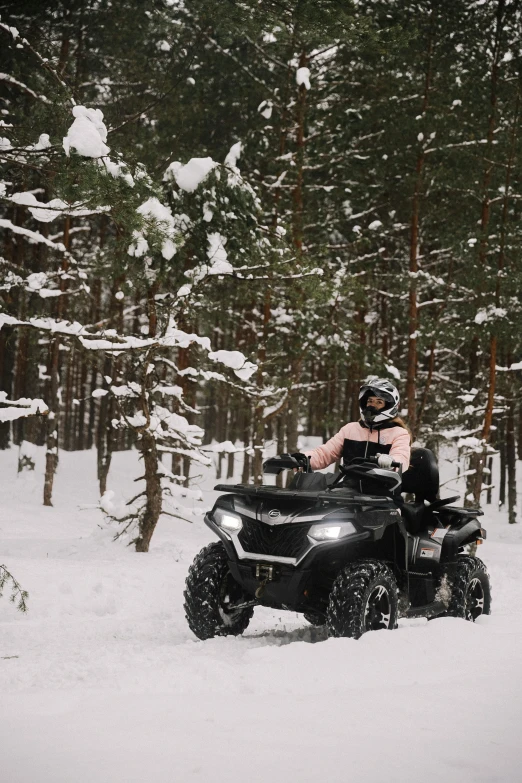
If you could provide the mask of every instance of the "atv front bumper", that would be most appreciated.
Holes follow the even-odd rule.
[[[229,559],[229,568],[233,577],[249,595],[256,597],[259,603],[276,608],[290,609],[294,611],[305,611],[310,608],[316,608],[321,601],[321,591],[318,587],[318,575],[328,572],[334,574],[338,568],[361,555],[362,548],[371,537],[371,533],[367,531],[358,532],[345,539],[333,541],[324,541],[313,543],[307,540],[301,553],[294,557],[246,551],[241,544],[238,535],[224,530],[216,524],[209,514],[205,514],[204,520],[207,525],[223,542]]]

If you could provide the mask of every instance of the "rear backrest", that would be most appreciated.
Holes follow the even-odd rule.
[[[439,491],[439,474],[437,461],[432,451],[424,448],[416,448],[411,451],[410,468],[402,475],[402,492],[411,493],[415,495],[416,502],[422,502],[425,500],[432,502],[436,499]]]
[[[326,475],[321,473],[309,473],[297,472],[294,476],[288,488],[288,489],[301,490],[307,490],[318,491],[325,490],[327,487]]]

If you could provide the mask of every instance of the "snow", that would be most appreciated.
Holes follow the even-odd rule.
[[[507,310],[493,306],[488,306],[490,307],[479,309],[476,313],[474,321],[475,323],[480,325],[490,320],[498,318],[505,318],[507,315]]]
[[[5,73],[0,73],[0,82],[6,82],[17,86],[33,97],[45,103],[50,103],[49,99],[46,96],[37,94],[33,90],[29,88],[27,84],[21,82],[9,74]]]
[[[179,188],[189,193],[194,192],[200,184],[216,166],[218,164],[210,157],[204,158],[192,158],[184,165],[177,161],[170,164],[165,173],[165,179],[174,179]]]
[[[213,443],[209,445],[202,446],[202,450],[207,452],[220,453],[234,453],[238,451],[237,446],[230,441],[231,440],[227,440],[219,443]]]
[[[49,134],[44,133],[39,136],[39,141],[32,147],[36,151],[41,151],[49,148],[51,145]]]
[[[497,371],[511,371],[522,370],[522,361],[513,363],[508,367],[498,367],[497,365]]]
[[[306,67],[299,67],[296,72],[296,82],[298,86],[303,85],[307,91],[311,89],[310,80],[310,69]]]
[[[257,111],[266,119],[270,119],[272,115],[273,105],[271,101],[264,100],[258,107]]]
[[[7,393],[0,390],[0,404],[8,407],[0,407],[0,422],[8,422],[28,416],[39,415],[43,415],[49,413],[49,408],[43,400],[37,398],[33,399],[25,398],[21,398],[15,401],[7,399]]]
[[[241,155],[242,151],[242,142],[238,142],[233,144],[225,158],[224,165],[234,168],[237,168],[237,162]]]
[[[62,453],[55,482],[54,509],[40,505],[45,453],[39,448],[35,472],[16,474],[16,450],[0,452],[0,468],[5,479],[0,485],[2,557],[4,563],[30,594],[28,615],[18,614],[6,598],[0,600],[0,737],[0,764],[4,783],[170,783],[174,780],[221,783],[247,776],[250,783],[285,783],[290,779],[313,783],[318,780],[404,783],[421,778],[424,783],[464,783],[520,780],[519,742],[522,688],[520,661],[522,650],[522,530],[488,508],[485,524],[489,535],[481,553],[490,570],[493,586],[493,614],[474,624],[451,618],[402,622],[398,630],[370,633],[360,640],[328,639],[294,613],[258,608],[244,637],[197,641],[186,625],[182,610],[184,579],[194,555],[214,537],[201,521],[189,524],[163,516],[148,554],[137,554],[122,541],[115,542],[97,507],[96,452]],[[103,502],[118,509],[118,496],[135,494],[134,476],[140,475],[136,452],[114,454],[109,480],[111,495]],[[201,485],[207,507],[214,499],[209,474]]]
[[[144,236],[138,231],[134,230],[133,233],[133,241],[129,247],[127,251],[129,255],[136,257],[140,257],[144,255],[148,250],[148,243]]]
[[[77,104],[72,110],[74,121],[63,140],[63,147],[67,156],[73,148],[78,154],[84,157],[99,158],[108,155],[110,149],[105,143],[107,139],[107,130],[103,120],[103,113],[98,109],[91,109]]]
[[[248,380],[257,369],[256,365],[247,361],[242,353],[238,351],[218,350],[217,352],[208,352],[208,358],[213,361],[217,361],[234,370],[235,374],[242,380]]]
[[[46,223],[51,222],[64,214],[71,214],[76,217],[106,212],[110,211],[110,207],[103,206],[92,209],[85,209],[79,204],[69,204],[61,199],[55,198],[48,202],[41,202],[31,192],[16,192],[11,197],[11,201],[17,204],[27,206],[31,214],[37,221]]]
[[[224,246],[227,239],[217,232],[213,232],[207,236],[209,246],[207,250],[207,256],[212,265],[205,272],[211,275],[228,274],[232,274],[234,270],[232,266],[228,261],[227,253]]]
[[[39,233],[14,224],[9,220],[1,218],[0,221],[0,227],[5,228],[16,234],[27,237],[26,238],[31,242],[44,244],[54,250],[67,255],[66,249],[64,243],[56,243]]]
[[[170,260],[175,254],[177,250],[174,240],[178,236],[179,222],[173,215],[170,207],[164,205],[155,197],[151,197],[137,209],[138,214],[159,224],[162,231],[166,236],[162,243],[161,253],[166,260]],[[134,231],[134,242],[130,247],[128,251],[129,255],[142,256],[148,249],[148,243],[140,232]]]
[[[113,161],[108,157],[103,157],[98,161],[104,172],[115,178],[122,178],[130,188],[135,186],[134,177],[128,172],[125,164],[121,162],[117,163]]]
[[[387,371],[393,378],[397,380],[401,380],[400,372],[399,371],[394,365],[390,364],[389,365],[385,365]]]

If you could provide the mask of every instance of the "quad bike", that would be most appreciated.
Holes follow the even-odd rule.
[[[326,625],[330,636],[359,638],[366,631],[395,628],[399,618],[455,616],[474,621],[482,614],[490,614],[491,596],[489,578],[483,561],[466,553],[467,544],[482,543],[487,534],[478,521],[481,510],[451,506],[458,497],[437,500],[439,481],[437,462],[431,450],[414,449],[409,470],[402,475],[399,463],[392,464],[398,471],[379,468],[376,457],[354,459],[336,474],[312,473],[308,460],[285,454],[264,462],[264,473],[276,474],[286,469],[299,469],[286,489],[266,485],[218,484],[215,489],[224,491],[204,520],[220,540],[202,549],[189,569],[184,596],[187,622],[197,637],[204,640],[215,636],[238,635],[246,630],[257,604],[301,613],[312,625]],[[414,494],[415,502],[404,502],[402,492]]]

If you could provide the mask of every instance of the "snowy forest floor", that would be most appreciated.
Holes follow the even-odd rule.
[[[62,453],[52,509],[41,506],[43,458],[40,454],[35,473],[16,475],[16,450],[0,453],[1,484],[0,559],[30,593],[28,615],[18,614],[5,596],[0,602],[0,774],[1,783],[171,783],[177,781],[276,783],[289,781],[434,781],[521,781],[520,734],[522,720],[522,524],[509,527],[504,514],[486,512],[487,541],[479,553],[490,570],[493,588],[493,614],[473,624],[454,618],[401,622],[398,631],[369,633],[360,640],[326,639],[296,614],[258,609],[244,637],[197,642],[184,620],[182,592],[187,569],[197,551],[213,537],[203,523],[190,524],[162,517],[148,555],[137,554],[122,542],[115,542],[98,509],[94,452]],[[138,471],[136,451],[115,455],[108,485],[131,496]],[[204,506],[209,507],[216,493],[207,490]]]

